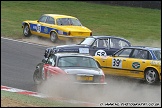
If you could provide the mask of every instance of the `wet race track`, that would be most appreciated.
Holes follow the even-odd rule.
[[[113,104],[117,106],[125,105],[132,104],[129,106],[133,106],[132,102],[133,104],[137,103],[142,106],[161,106],[161,83],[160,83],[156,85],[149,85],[140,80],[127,78],[124,77],[106,76],[106,80],[107,84],[103,89],[103,91],[98,87],[84,87],[80,89],[82,87],[77,87],[73,85],[61,84],[55,84],[51,81],[47,81],[47,82],[39,86],[36,86],[33,81],[33,73],[35,69],[35,66],[42,60],[44,51],[47,47],[48,46],[44,46],[35,44],[30,44],[22,42],[15,41],[1,38],[1,85],[17,88],[32,91],[41,92],[49,95],[55,97],[55,96],[59,96],[71,99],[86,101],[96,103],[99,105],[104,106],[112,106],[109,104]]]

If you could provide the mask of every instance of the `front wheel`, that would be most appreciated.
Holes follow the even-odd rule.
[[[41,64],[38,64],[36,69],[33,75],[33,79],[35,83],[36,84],[40,84],[45,80],[46,80],[43,66],[43,63],[39,63]]]
[[[154,84],[158,82],[159,80],[159,76],[156,70],[154,69],[147,69],[145,73],[145,79],[148,84]]]
[[[31,35],[30,29],[28,25],[26,23],[24,26],[23,33],[25,37],[30,37]]]
[[[37,84],[41,84],[42,83],[42,79],[40,74],[39,69],[36,69],[33,75],[33,79],[36,85]]]
[[[56,42],[58,38],[57,33],[55,32],[51,32],[50,37],[50,38],[52,42]]]

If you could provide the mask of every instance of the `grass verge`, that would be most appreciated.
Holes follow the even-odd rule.
[[[16,106],[21,107],[25,107],[29,106],[32,107],[30,106],[35,107],[80,107],[84,105],[79,104],[74,104],[66,102],[64,102],[53,100],[41,98],[36,97],[32,96],[24,95],[16,93],[5,91],[1,90],[1,106],[4,107],[2,106],[8,107],[6,106],[11,107]],[[7,99],[8,102],[7,103],[3,100]]]
[[[78,1],[23,1],[1,1],[1,36],[9,37],[14,38],[23,38],[21,25],[22,21],[27,20],[37,20],[42,14],[47,13],[62,14],[71,15],[76,17],[80,20],[83,25],[88,27],[89,28],[93,31],[93,35],[111,35],[123,37],[129,40],[133,38],[133,40],[139,41],[141,42],[146,39],[154,40],[158,40],[158,42],[161,38],[161,10],[154,9],[140,8],[129,7],[119,6],[113,6],[100,4],[96,4]]]

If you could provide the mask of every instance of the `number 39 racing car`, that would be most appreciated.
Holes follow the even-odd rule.
[[[132,46],[130,47],[126,47],[121,49],[116,52],[111,56],[93,56],[100,65],[106,76],[106,74],[108,74],[122,76],[131,77],[140,79],[144,79],[148,84],[154,84],[160,81],[161,81],[161,48],[150,47],[138,46]]]

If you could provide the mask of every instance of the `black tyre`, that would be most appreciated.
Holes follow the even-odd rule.
[[[33,79],[35,84],[41,84],[42,82],[42,80],[40,74],[39,69],[36,69],[33,75]]]
[[[30,37],[31,35],[30,29],[28,25],[26,23],[24,26],[23,33],[25,37]]]
[[[51,32],[50,36],[50,40],[53,42],[56,42],[58,39],[57,33],[55,32]]]
[[[39,63],[37,66],[37,67],[33,75],[33,79],[35,83],[36,84],[40,84],[45,80],[46,80],[44,72],[43,63]]]
[[[158,82],[159,82],[159,76],[156,70],[151,68],[149,70],[148,68],[145,72],[145,76],[143,77],[145,77],[145,81],[149,84],[154,84]]]

